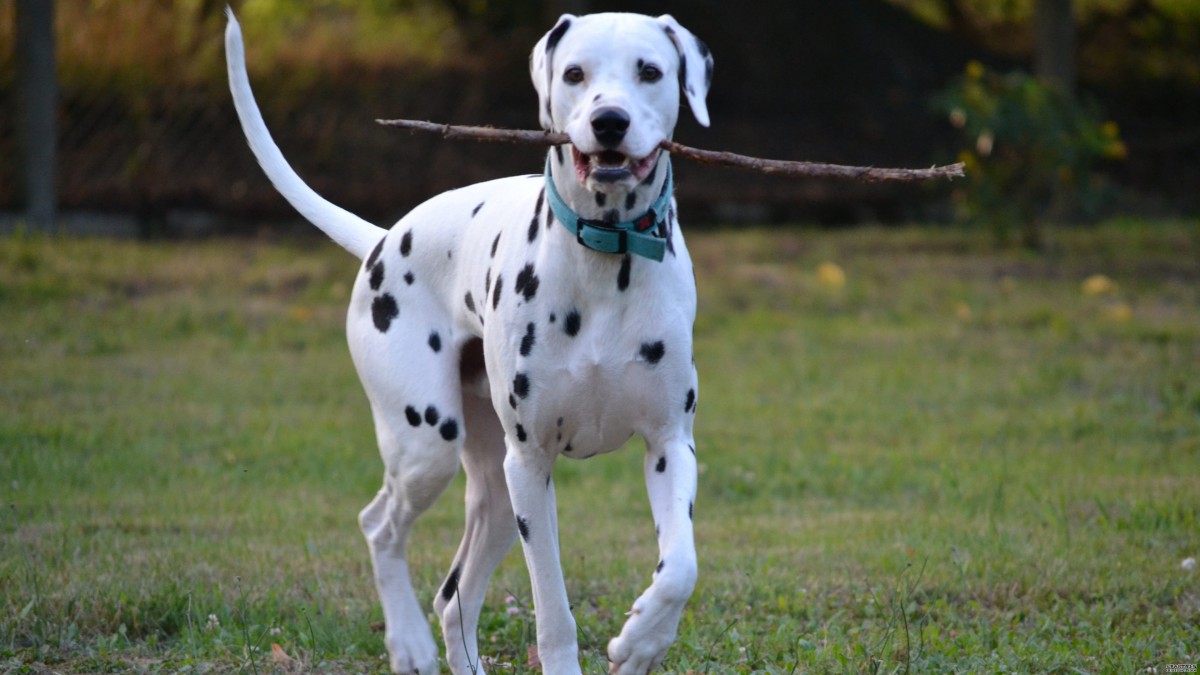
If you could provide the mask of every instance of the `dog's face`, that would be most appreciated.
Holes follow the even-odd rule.
[[[539,99],[539,115],[542,128],[566,132],[572,141],[571,155],[577,180],[590,191],[630,191],[652,172],[659,158],[658,143],[670,138],[678,118],[681,88],[698,123],[708,127],[709,119],[705,99],[711,80],[713,60],[704,44],[667,14],[657,18],[633,14],[610,13],[577,17],[567,14],[538,42],[531,55],[531,74]]]

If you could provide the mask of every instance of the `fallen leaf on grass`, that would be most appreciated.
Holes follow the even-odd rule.
[[[541,665],[536,645],[532,646],[529,646],[527,650],[527,667],[534,670],[540,669]]]

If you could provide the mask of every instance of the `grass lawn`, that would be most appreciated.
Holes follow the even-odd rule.
[[[1200,662],[1200,572],[1183,563],[1200,555],[1200,222],[1120,222],[1089,230],[1058,231],[1050,254],[994,249],[985,233],[917,228],[823,232],[798,229],[696,232],[690,236],[702,296],[695,343],[702,383],[696,434],[702,470],[696,516],[701,578],[665,667],[677,673],[1138,672]],[[343,320],[356,262],[333,244],[316,239],[146,243],[13,237],[0,244],[0,672],[382,672],[386,665],[368,556],[354,518],[378,488],[381,474],[366,403],[344,345]],[[652,524],[644,494],[640,440],[621,453],[556,467],[564,566],[578,623],[585,672],[605,672],[604,650],[657,561]],[[480,641],[496,672],[528,672],[528,648],[535,642],[529,584],[520,552],[514,549],[493,580]],[[431,600],[462,533],[462,475],[417,527],[411,544],[414,583]]]

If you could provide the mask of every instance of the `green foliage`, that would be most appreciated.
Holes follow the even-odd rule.
[[[968,186],[956,196],[964,218],[988,224],[1002,240],[1015,228],[1021,230],[1024,244],[1035,247],[1041,245],[1041,224],[1049,220],[1095,219],[1112,193],[1097,170],[1103,161],[1122,159],[1127,152],[1114,122],[1103,122],[1092,106],[1081,104],[1055,87],[1044,84],[1024,73],[999,74],[972,60],[961,77],[935,102],[959,131],[964,146],[958,158],[967,164]]]

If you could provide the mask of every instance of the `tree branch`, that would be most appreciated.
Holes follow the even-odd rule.
[[[790,177],[851,179],[866,182],[888,181],[895,182],[913,182],[932,179],[964,177],[964,163],[920,169],[862,167],[820,163],[764,159],[727,152],[703,150],[665,140],[658,146],[674,155],[700,163]],[[444,138],[550,146],[566,144],[570,142],[566,134],[555,132],[452,125],[412,120],[390,119],[377,119],[379,124],[415,131],[438,134]]]

